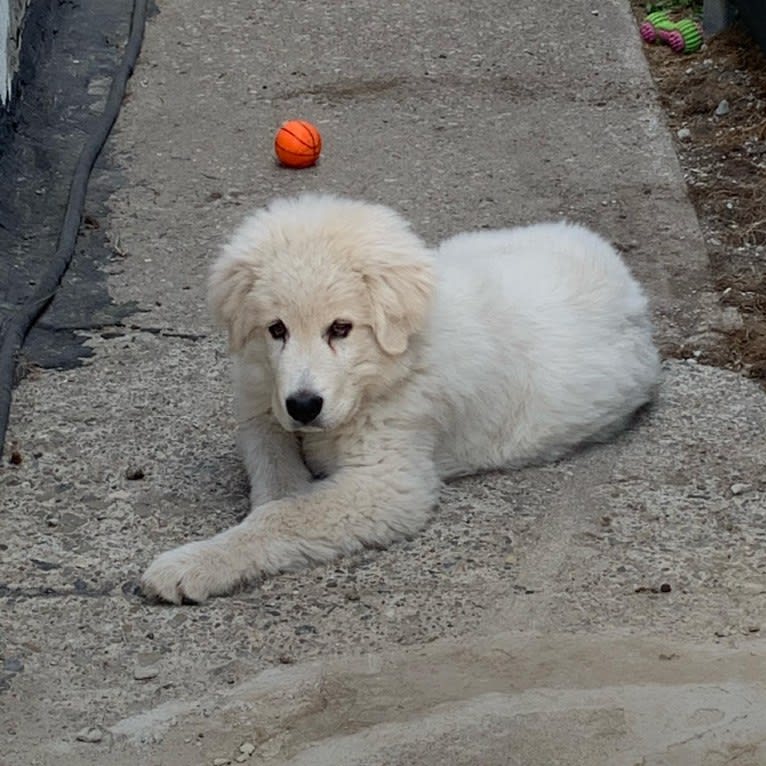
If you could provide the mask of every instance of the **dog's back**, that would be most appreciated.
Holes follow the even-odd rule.
[[[441,404],[438,418],[444,437],[438,439],[440,468],[443,476],[496,467],[511,467],[560,456],[577,444],[616,427],[651,398],[659,373],[658,357],[652,341],[646,297],[614,249],[599,236],[581,227],[562,223],[458,235],[438,249],[436,301],[426,333],[430,337],[427,386],[434,391],[433,401]]]

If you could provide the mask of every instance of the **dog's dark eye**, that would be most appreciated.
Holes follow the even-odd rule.
[[[285,339],[287,335],[287,329],[283,322],[278,320],[269,325],[268,330],[271,336],[276,340]]]
[[[341,320],[337,320],[332,323],[328,329],[328,337],[331,339],[344,338],[348,336],[353,326],[351,322]]]

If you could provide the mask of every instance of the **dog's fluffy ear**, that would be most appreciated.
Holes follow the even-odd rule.
[[[248,299],[257,276],[255,265],[251,260],[239,254],[225,251],[211,267],[208,285],[208,297],[210,308],[217,323],[228,330],[230,351],[235,353],[242,350],[252,329],[252,312],[249,308]]]
[[[433,288],[432,260],[423,247],[421,251],[374,259],[367,264],[363,275],[369,291],[371,301],[373,330],[382,350],[391,355],[401,355],[407,348],[410,336],[422,328],[430,305]]]

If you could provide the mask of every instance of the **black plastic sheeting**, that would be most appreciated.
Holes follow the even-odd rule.
[[[25,22],[21,63],[13,105],[0,124],[0,358],[0,457],[3,449],[20,350],[30,328],[54,298],[76,250],[90,174],[117,117],[129,78],[141,48],[148,0],[120,0],[108,3],[86,0],[80,2],[33,0]]]

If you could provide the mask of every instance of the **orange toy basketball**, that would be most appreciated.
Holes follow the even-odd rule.
[[[277,132],[275,138],[275,152],[278,159],[283,165],[293,168],[304,168],[313,165],[319,157],[322,143],[319,131],[313,124],[300,120],[291,120],[283,124]]]

